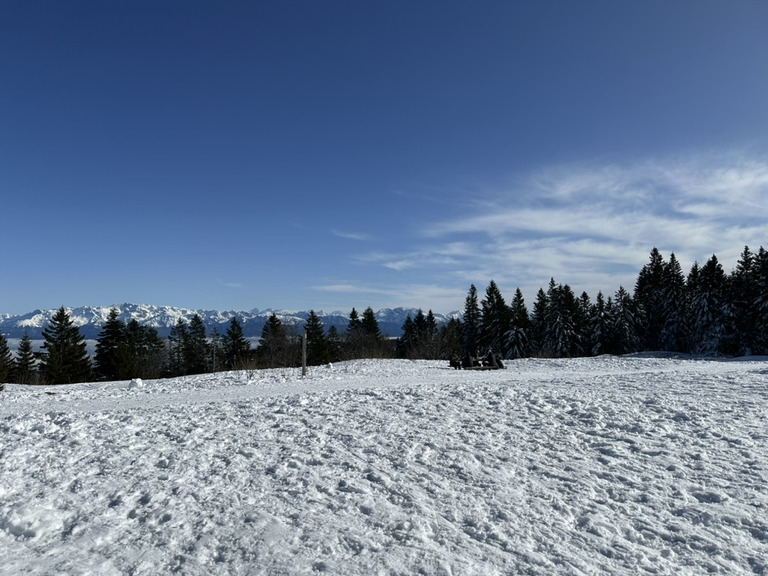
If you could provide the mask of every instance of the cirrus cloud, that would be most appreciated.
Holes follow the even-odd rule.
[[[756,250],[768,237],[768,161],[733,151],[610,164],[584,163],[550,167],[516,180],[508,189],[477,196],[473,208],[462,207],[462,214],[426,222],[421,231],[423,239],[406,251],[364,256],[369,261],[399,271],[429,270],[443,278],[482,284],[493,278],[509,292],[520,286],[529,298],[552,277],[592,296],[598,292],[613,293],[621,284],[631,290],[641,267],[646,263],[651,248],[658,247],[667,258],[673,252],[686,270],[696,261],[702,262],[715,253],[726,268],[735,264],[745,244]]]

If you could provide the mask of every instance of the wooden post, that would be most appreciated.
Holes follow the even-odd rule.
[[[302,335],[302,376],[306,376],[307,372],[307,332],[305,329]]]

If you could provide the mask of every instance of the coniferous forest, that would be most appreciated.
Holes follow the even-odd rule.
[[[273,313],[264,327],[257,346],[253,349],[236,317],[232,318],[225,334],[207,333],[199,315],[187,323],[181,319],[164,341],[154,328],[139,325],[137,321],[122,322],[114,309],[98,337],[93,358],[87,355],[85,340],[62,306],[44,331],[41,352],[32,352],[31,342],[25,336],[14,357],[4,336],[0,333],[0,382],[57,384],[88,381],[167,377],[225,370],[300,366],[302,361],[302,335],[306,340],[306,362],[310,365],[361,358],[445,359],[490,350],[508,360],[527,357],[566,357],[645,352],[665,352],[702,356],[735,356],[768,355],[768,253],[762,247],[755,253],[745,246],[733,270],[727,274],[715,254],[702,266],[696,261],[686,275],[673,253],[667,259],[654,247],[631,292],[621,285],[614,294],[575,294],[569,285],[550,280],[546,288],[540,288],[529,309],[519,287],[508,301],[491,279],[483,295],[471,284],[460,316],[438,326],[432,311],[407,317],[397,340],[383,336],[370,306],[360,315],[353,307],[345,331],[325,330],[318,316],[312,310],[302,331],[286,325]]]
[[[407,319],[398,346],[399,356],[413,358],[447,358],[447,354],[470,355],[490,349],[507,359],[527,357],[566,357],[645,352],[667,352],[704,356],[768,355],[768,253],[761,247],[756,254],[745,246],[733,271],[727,274],[715,254],[702,266],[695,262],[686,276],[673,253],[666,260],[656,248],[651,251],[649,261],[640,271],[631,293],[623,286],[610,296],[600,292],[593,297],[586,293],[576,295],[569,285],[551,279],[546,289],[540,288],[530,310],[518,288],[508,303],[492,279],[482,297],[472,284],[465,301],[462,317],[438,329],[421,313],[414,319]]]

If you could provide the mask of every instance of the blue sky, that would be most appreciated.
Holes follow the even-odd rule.
[[[336,310],[408,306],[447,312],[461,308],[471,283],[482,293],[493,278],[508,301],[520,286],[530,307],[536,291],[553,277],[578,292],[613,294],[621,284],[630,289],[653,247],[677,256],[685,270],[715,253],[729,272],[744,246],[768,245],[768,3],[756,0],[626,1],[290,1],[271,2],[18,0],[0,6],[0,218],[6,245],[0,275],[0,313],[18,314],[41,308],[130,302],[207,309],[274,308]]]

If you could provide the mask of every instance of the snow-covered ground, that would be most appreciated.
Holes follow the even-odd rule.
[[[0,572],[4,575],[308,574],[318,572],[349,575],[640,574],[768,574],[768,364],[764,361],[696,361],[656,358],[604,357],[587,359],[514,361],[503,371],[451,371],[443,362],[363,361],[313,368],[303,380],[298,370],[236,372],[155,381],[107,383],[38,388],[8,385],[0,397]]]

